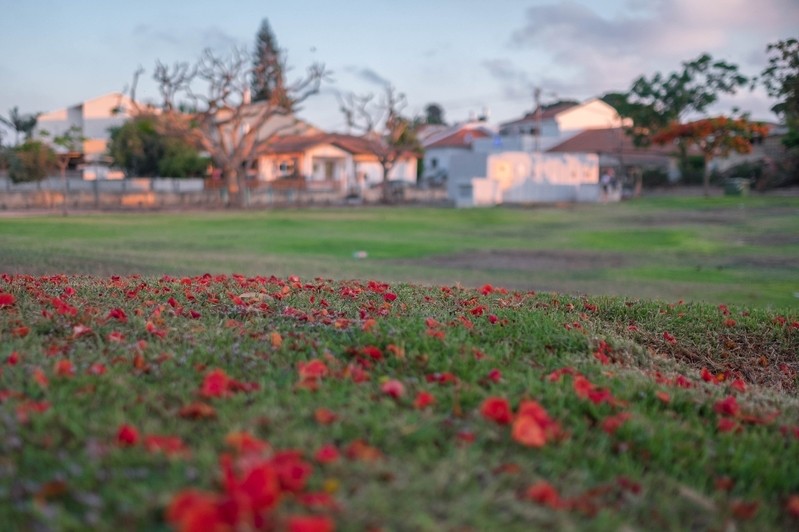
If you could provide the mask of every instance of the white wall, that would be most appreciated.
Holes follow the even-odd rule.
[[[603,128],[620,127],[620,117],[614,108],[600,100],[594,99],[560,113],[556,117],[557,124],[559,133],[575,130]]]

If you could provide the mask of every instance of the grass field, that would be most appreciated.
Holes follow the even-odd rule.
[[[0,218],[0,271],[43,274],[65,273],[183,275],[223,272],[251,275],[296,275],[337,279],[378,278],[382,280],[472,286],[492,283],[514,289],[636,297],[789,308],[799,308],[799,228],[799,198],[754,197],[746,198],[657,198],[612,205],[466,210],[417,208],[368,208],[189,213],[138,213],[12,218]],[[364,250],[368,257],[359,261],[352,256]]]
[[[287,530],[295,532],[342,530],[432,531],[533,530],[797,530],[799,524],[799,398],[798,198],[663,199],[608,206],[474,210],[378,208],[96,215],[0,218],[0,524],[10,530]]]
[[[307,531],[344,530],[795,530],[799,525],[799,359],[799,314],[693,304],[664,304],[612,298],[576,298],[496,289],[425,288],[414,285],[252,277],[42,277],[4,275],[0,282],[0,523],[12,530],[276,530]]]

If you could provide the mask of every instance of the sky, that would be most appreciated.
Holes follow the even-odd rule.
[[[448,122],[463,121],[487,111],[493,124],[517,118],[533,109],[533,87],[541,87],[543,103],[564,99],[585,100],[612,91],[627,91],[636,77],[676,71],[703,53],[737,64],[743,74],[756,75],[767,65],[766,44],[799,35],[799,0],[483,0],[292,0],[182,1],[170,0],[123,2],[116,0],[0,0],[0,115],[17,105],[22,113],[51,111],[127,87],[139,65],[145,69],[137,90],[138,99],[157,101],[157,91],[151,77],[155,62],[195,61],[206,47],[223,54],[235,47],[253,48],[262,19],[267,18],[291,68],[289,78],[298,78],[312,62],[323,62],[332,75],[319,94],[306,101],[299,116],[317,126],[332,131],[346,129],[335,93],[379,94],[388,82],[407,97],[406,115],[422,115],[426,104],[439,103]],[[721,100],[713,112],[723,113],[737,107],[760,120],[776,120],[769,110],[772,104],[761,88]]]

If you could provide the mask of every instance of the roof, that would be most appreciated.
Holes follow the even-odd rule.
[[[631,138],[620,128],[606,128],[604,129],[587,129],[551,147],[546,151],[553,152],[589,153],[601,154],[642,155],[665,157],[673,155],[673,149],[666,146],[655,145],[643,148],[634,145]]]
[[[266,144],[259,150],[259,154],[277,154],[302,153],[316,146],[327,144],[337,147],[353,155],[374,155],[381,151],[381,144],[376,140],[359,136],[334,133],[323,133],[311,135],[292,135],[278,136]]]
[[[460,148],[469,149],[475,139],[489,137],[488,133],[480,129],[475,128],[473,129],[461,129],[444,137],[440,138],[425,147],[426,149],[445,148]]]
[[[569,102],[555,105],[541,110],[540,120],[545,120],[552,119],[563,112],[580,105],[579,103],[567,103]],[[538,120],[539,118],[536,114],[538,110],[536,110],[527,113],[520,119],[502,123],[500,127],[504,127]]]

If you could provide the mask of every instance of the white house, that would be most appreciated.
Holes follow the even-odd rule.
[[[479,140],[493,137],[496,133],[484,122],[469,122],[441,129],[420,139],[425,151],[423,162],[423,180],[429,183],[438,184],[445,182],[448,175],[452,157],[472,150],[475,142]]]
[[[82,155],[85,163],[94,163],[103,159],[110,139],[110,128],[120,126],[135,113],[134,108],[129,98],[122,93],[114,92],[67,107],[40,115],[37,124],[34,134],[41,137],[44,131],[48,132],[50,138],[66,133],[71,127],[77,127],[85,139],[83,143]]]
[[[264,145],[257,155],[257,178],[259,182],[279,185],[280,181],[292,182],[307,189],[332,190],[348,193],[357,193],[361,190],[381,183],[383,179],[382,168],[375,154],[377,148],[373,140],[356,136],[332,133],[318,133],[305,135],[281,135]],[[390,170],[388,176],[389,180],[412,184],[416,182],[416,157],[410,154],[401,156]]]
[[[501,136],[511,136],[527,135],[542,138],[561,138],[570,133],[587,129],[617,127],[628,125],[630,121],[623,121],[616,109],[599,99],[594,98],[581,103],[563,103],[544,108],[537,109],[524,115],[522,118],[500,124],[499,131]]]

